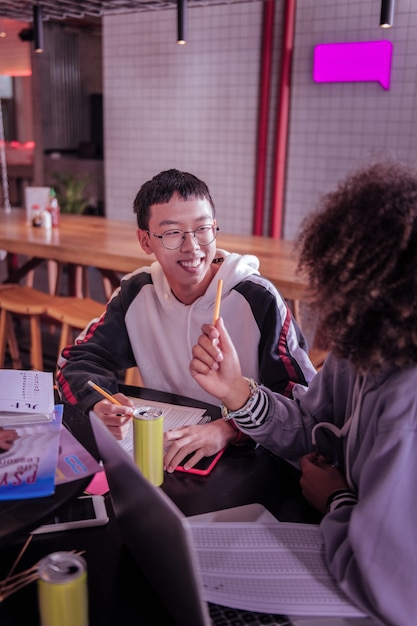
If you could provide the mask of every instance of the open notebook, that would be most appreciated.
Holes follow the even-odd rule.
[[[142,408],[151,406],[162,409],[164,418],[163,422],[164,426],[164,432],[171,429],[192,424],[201,424],[210,421],[210,416],[206,414],[206,410],[201,408],[197,408],[154,401],[149,401],[134,397],[128,396],[134,403],[136,408]],[[133,454],[133,422],[131,419],[126,426],[126,430],[124,434],[123,439],[119,441],[119,445],[129,453]]]
[[[115,513],[124,540],[134,558],[151,585],[158,593],[171,618],[165,625],[189,626],[205,626],[244,623],[252,624],[309,625],[309,621],[291,621],[289,617],[229,609],[220,611],[221,607],[213,603],[207,603],[203,596],[204,585],[200,562],[194,545],[192,525],[160,488],[155,487],[145,479],[129,455],[121,448],[105,426],[94,414],[89,414],[98,449],[105,467]],[[320,626],[333,626],[351,623],[349,620],[322,617]],[[236,613],[242,615],[241,622],[237,621]],[[221,617],[217,623],[215,615],[219,613]],[[366,623],[359,619],[358,624]]]

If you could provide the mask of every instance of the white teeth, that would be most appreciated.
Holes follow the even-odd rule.
[[[180,261],[180,264],[185,267],[198,267],[201,263],[201,259],[194,259],[196,260],[184,261]]]

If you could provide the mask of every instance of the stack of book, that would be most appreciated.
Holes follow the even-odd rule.
[[[101,467],[62,424],[63,414],[63,404],[54,404],[53,374],[48,372],[0,369],[0,500],[8,500],[39,497],[53,494],[57,484],[92,475]]]

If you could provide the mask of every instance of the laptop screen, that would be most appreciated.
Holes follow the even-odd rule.
[[[103,462],[110,490],[114,510],[124,542],[128,547],[138,566],[160,598],[172,619],[172,624],[179,626],[186,624],[197,626],[209,626],[211,623],[206,602],[202,598],[198,563],[192,542],[191,530],[186,518],[160,488],[153,486],[142,474],[130,456],[124,451],[104,424],[94,414],[90,413],[90,420],[100,456]]]

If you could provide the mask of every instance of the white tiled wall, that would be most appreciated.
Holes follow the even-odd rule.
[[[256,140],[263,2],[225,4],[189,8],[189,38],[186,46],[176,45],[176,10],[169,10],[105,17],[103,43],[104,53],[106,212],[111,217],[132,220],[132,200],[140,185],[162,169],[175,167],[193,172],[208,183],[217,206],[222,230],[244,234],[252,232],[256,159]],[[321,194],[333,188],[348,170],[369,159],[386,154],[417,163],[416,92],[417,64],[417,2],[410,0],[397,1],[394,29],[379,29],[380,1],[373,0],[298,0],[297,4],[283,234],[284,238],[294,238],[302,219],[313,207]],[[386,91],[377,83],[349,83],[315,84],[312,78],[314,46],[321,43],[383,40],[391,40],[394,47],[390,90]],[[279,64],[281,48],[284,1],[276,0],[275,43],[271,111],[277,110]],[[274,122],[271,118],[265,223],[267,233],[273,168]]]
[[[250,233],[252,226],[253,186],[255,163],[254,143],[256,139],[260,32],[262,3],[254,2],[241,4],[189,8],[188,42],[184,47],[176,44],[176,10],[170,10],[118,16],[104,19],[105,142],[106,172],[106,212],[109,216],[131,219],[133,199],[140,185],[158,172],[172,167],[189,171],[203,179],[209,186],[218,211],[218,219],[223,230]]]
[[[393,29],[379,29],[380,3],[373,0],[302,0],[298,2],[293,69],[293,77],[284,234],[286,238],[293,238],[303,217],[314,205],[320,195],[335,187],[337,181],[353,168],[369,160],[387,155],[417,164],[416,88],[417,68],[417,3],[412,0],[402,0],[396,3]],[[393,44],[393,53],[390,90],[386,91],[377,82],[319,84],[313,83],[312,76],[314,46],[321,43],[366,41],[369,40],[390,40]]]

